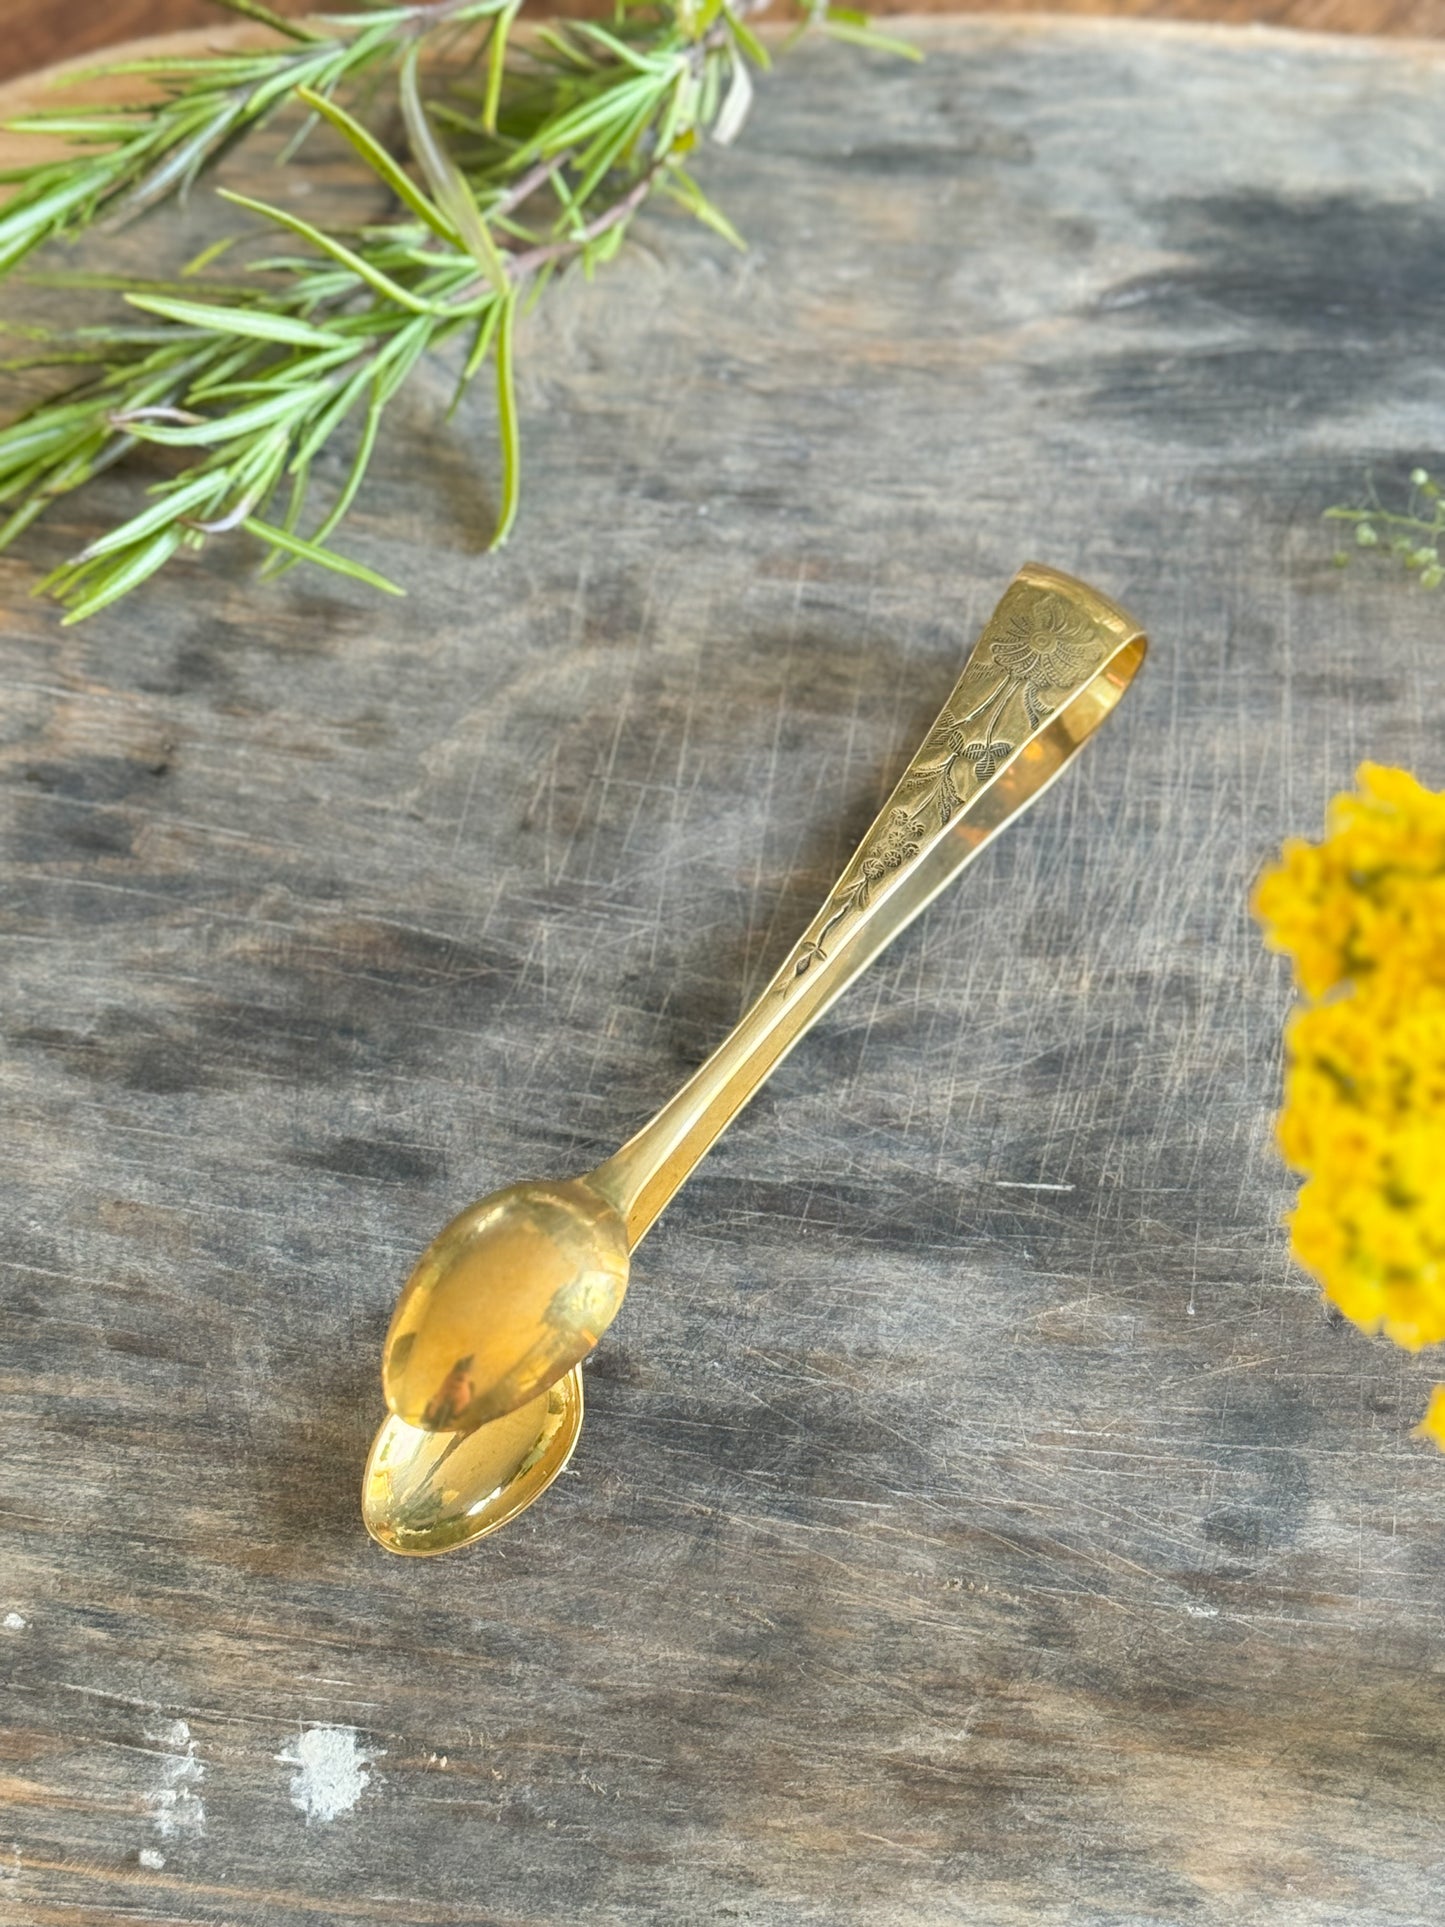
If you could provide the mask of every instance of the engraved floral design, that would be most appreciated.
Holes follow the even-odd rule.
[[[1032,679],[1046,686],[1056,687],[1076,679],[1089,666],[1093,653],[1084,623],[1057,598],[1043,598],[1027,610],[1014,613],[1006,620],[1006,634],[991,641],[990,654],[996,664],[1022,679]]]
[[[917,836],[922,826],[914,822],[906,810],[898,806],[891,811],[884,830],[870,847],[862,865],[864,879],[869,882],[879,882],[888,872],[899,868],[918,854]]]
[[[1077,682],[1095,659],[1088,628],[1058,597],[1046,597],[1006,618],[1005,633],[991,641],[990,656],[1014,686],[1022,689],[1025,708],[1031,727],[1036,729],[1051,710],[1040,699],[1040,690],[1066,687]]]
[[[844,918],[867,907],[873,887],[914,859],[929,828],[923,816],[900,806],[891,809],[880,831],[868,845],[857,862],[857,874],[836,892],[829,906],[829,914],[814,939],[806,939],[801,943],[790,974],[794,978],[803,975],[815,960],[826,960],[824,941]]]
[[[873,889],[912,861],[946,827],[967,798],[989,781],[1015,752],[1016,743],[998,735],[1002,719],[1017,698],[1031,735],[1054,710],[1044,692],[1072,687],[1081,681],[1097,659],[1097,642],[1089,626],[1059,596],[1043,594],[1007,614],[988,643],[987,657],[1000,676],[971,708],[958,715],[946,710],[895,792],[910,801],[892,806],[829,903],[815,935],[802,941],[781,988],[785,990],[817,961],[827,960],[825,945],[839,925],[867,908]],[[983,670],[985,658],[981,648],[974,662]]]

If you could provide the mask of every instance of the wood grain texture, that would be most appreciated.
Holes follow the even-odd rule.
[[[25,595],[36,573],[134,499],[136,475],[115,473],[2,565],[5,829],[3,1493],[0,1919],[23,1927],[736,1922],[818,1927],[1417,1927],[1439,1899],[1443,1465],[1411,1438],[1427,1368],[1328,1320],[1278,1227],[1290,1187],[1269,1142],[1286,986],[1244,911],[1257,865],[1371,754],[1441,783],[1439,607],[1383,573],[1334,571],[1319,508],[1440,448],[1444,67],[1426,50],[1177,29],[935,21],[922,70],[815,46],[707,178],[754,244],[743,259],[661,213],[601,281],[550,295],[523,342],[527,501],[514,544],[487,561],[492,423],[481,398],[443,428],[448,370],[424,374],[350,529],[349,548],[411,588],[398,605],[298,572],[268,590],[219,549],[77,631]],[[646,1115],[717,1038],[808,917],[937,706],[1017,562],[1033,554],[1098,581],[1152,629],[1153,660],[1081,763],[893,951],[788,1062],[646,1243],[625,1310],[588,1369],[589,1418],[572,1472],[517,1527],[465,1556],[413,1566],[367,1543],[356,1510],[385,1318],[414,1253],[458,1205],[503,1179],[584,1169]],[[95,245],[87,259],[183,257],[219,217],[203,194],[188,213]],[[296,1742],[321,1726],[353,1767],[325,1818]],[[312,205],[372,206],[318,146]]]
[[[1442,0],[987,0],[986,6],[963,7],[955,0],[876,0],[873,12],[1017,12],[1166,18],[1284,26],[1310,30],[1415,36],[1439,35],[1442,25]],[[0,78],[25,73],[138,36],[213,26],[219,16],[214,0],[68,0],[62,9],[51,0],[7,0],[6,33],[0,37]],[[529,0],[528,15],[604,15],[611,10],[606,0]],[[309,10],[295,0],[273,0],[273,11],[297,16]]]

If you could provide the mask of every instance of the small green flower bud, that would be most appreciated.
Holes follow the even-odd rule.
[[[1430,479],[1429,472],[1420,466],[1411,471],[1410,480],[1412,485],[1418,488],[1426,487]]]
[[[1355,541],[1359,547],[1372,547],[1377,545],[1379,539],[1376,531],[1373,526],[1367,523],[1361,523],[1356,526],[1355,535]]]
[[[1445,578],[1445,568],[1438,563],[1434,563],[1423,570],[1420,579],[1421,587],[1428,589],[1435,589]]]

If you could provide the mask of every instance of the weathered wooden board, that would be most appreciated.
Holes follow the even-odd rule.
[[[1429,51],[1194,31],[933,23],[921,71],[836,48],[799,50],[710,180],[754,243],[745,259],[662,214],[599,285],[562,291],[526,339],[527,506],[512,548],[483,560],[491,455],[485,403],[440,427],[448,372],[427,375],[352,528],[352,550],[411,585],[394,606],[298,573],[267,590],[219,551],[78,631],[24,595],[37,564],[95,531],[135,485],[116,475],[4,568],[5,926],[3,1765],[0,1919],[46,1923],[749,1923],[756,1927],[1057,1923],[1419,1923],[1439,1896],[1443,1464],[1409,1437],[1427,1371],[1327,1320],[1278,1228],[1289,1187],[1269,1145],[1285,985],[1244,911],[1251,874],[1371,754],[1442,782],[1440,607],[1387,575],[1333,570],[1319,508],[1441,444],[1445,64]],[[454,1207],[507,1177],[580,1170],[647,1114],[721,1033],[820,897],[1019,560],[1032,554],[1098,580],[1151,626],[1154,660],[1083,763],[916,928],[790,1061],[647,1243],[624,1315],[589,1368],[589,1420],[572,1473],[522,1523],[467,1556],[403,1564],[364,1539],[356,1505],[386,1314],[414,1252]],[[202,196],[188,219],[104,244],[116,253],[189,245],[216,213]]]

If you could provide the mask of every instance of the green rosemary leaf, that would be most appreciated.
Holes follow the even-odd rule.
[[[658,91],[656,79],[649,75],[610,87],[601,99],[586,101],[551,121],[518,152],[517,160],[527,160],[560,152],[607,129],[634,112],[641,101],[655,97]]]
[[[24,419],[7,430],[0,444],[0,497],[3,497],[6,481],[38,458],[68,444],[76,428],[93,424],[97,410],[95,401],[85,400],[38,410],[28,420]]]
[[[443,210],[456,229],[466,247],[498,292],[505,290],[508,282],[506,267],[482,217],[471,188],[430,125],[419,91],[417,75],[418,49],[414,44],[402,65],[398,84],[404,120],[413,150]]]
[[[629,119],[599,135],[579,161],[583,176],[574,191],[578,202],[585,203],[605,178],[632,149],[654,116],[658,105],[658,93],[654,88],[646,94],[638,108]]]
[[[374,449],[388,395],[384,393],[380,382],[376,381],[358,445],[347,479],[336,501],[311,538],[312,544],[323,544],[339,525],[349,510],[368,468]]]
[[[310,463],[302,463],[295,470],[292,477],[292,486],[283,528],[287,534],[295,533],[309,491],[310,475]]]
[[[62,599],[67,602],[67,613],[62,619],[62,626],[70,626],[92,615],[133,590],[155,573],[173,556],[181,542],[182,532],[178,527],[171,526],[163,529],[119,560],[117,566],[84,579],[92,585],[73,600],[62,591]]]
[[[190,482],[167,487],[150,508],[113,529],[86,547],[76,560],[87,562],[128,547],[148,537],[158,529],[213,507],[224,496],[226,485],[225,475],[211,472],[194,477]]]
[[[301,463],[292,475],[291,486],[285,518],[281,526],[285,534],[295,534],[309,492],[310,474],[310,463]],[[295,566],[298,559],[277,548],[272,548],[259,572],[263,580],[273,580],[288,569]]]
[[[625,238],[627,225],[625,221],[618,223],[585,245],[581,258],[584,275],[590,282],[598,267],[604,265],[614,257]]]
[[[545,262],[531,279],[531,286],[524,292],[520,313],[524,317],[530,314],[540,301],[546,288],[557,272],[559,263],[554,259]]]
[[[704,193],[693,178],[675,161],[668,168],[660,181],[663,191],[668,193],[695,217],[740,251],[746,252],[747,244],[736,228]]]
[[[291,458],[290,471],[294,474],[311,461],[319,450],[337,430],[364,393],[373,372],[370,366],[363,363],[338,388],[334,399],[324,411],[320,413],[300,441]]]
[[[503,0],[474,0],[474,4],[458,5],[452,0],[444,0],[443,4],[420,5],[409,3],[385,9],[379,7],[356,13],[328,13],[323,17],[332,29],[375,28],[390,34],[400,28],[409,42],[419,26],[428,24],[427,16],[456,28],[490,17],[497,12]]]
[[[578,68],[589,74],[596,71],[598,63],[566,37],[565,33],[557,27],[542,26],[537,29],[536,39],[551,51],[563,65]]]
[[[359,563],[303,539],[283,528],[265,523],[252,516],[247,516],[239,526],[270,547],[363,583],[395,596],[405,596],[405,590],[385,577]]]
[[[573,31],[599,45],[612,54],[616,60],[636,73],[658,78],[671,69],[679,57],[677,53],[646,53],[638,50],[597,22],[579,21],[573,25]]]
[[[115,417],[136,439],[165,446],[213,446],[245,436],[285,418],[304,412],[308,402],[331,393],[330,383],[316,382],[296,388],[286,388],[249,408],[179,426],[122,415]]]
[[[350,340],[332,350],[301,350],[281,361],[268,361],[259,373],[249,376],[239,376],[239,370],[253,366],[257,352],[248,341],[195,383],[187,395],[191,404],[256,394],[268,394],[282,388],[294,390],[355,359],[361,345],[357,341]]]
[[[0,526],[0,553],[5,550],[49,507],[49,497],[37,492],[19,506]]]
[[[132,306],[184,326],[298,346],[336,347],[344,340],[334,332],[286,315],[253,308],[237,308],[161,297],[130,294],[126,298]]]
[[[419,218],[440,238],[453,246],[459,245],[459,235],[432,201],[419,190],[392,156],[356,119],[334,101],[304,86],[297,89],[298,96],[337,129],[366,163]]]
[[[772,63],[767,50],[747,25],[741,14],[724,0],[720,11],[726,20],[731,36],[746,55],[760,70],[767,71]]]
[[[267,56],[255,53],[224,54],[211,52],[190,56],[164,54],[144,56],[122,61],[108,61],[69,70],[58,76],[53,84],[59,89],[117,77],[136,76],[148,79],[184,81],[187,75],[203,75],[208,92],[252,77]]]
[[[496,550],[506,543],[515,521],[520,498],[520,445],[513,360],[513,334],[517,296],[514,291],[499,303],[499,322],[496,340],[496,374],[499,440],[502,463],[502,493],[498,521],[489,547]]]
[[[314,42],[323,37],[302,22],[277,14],[257,0],[215,0],[215,3],[236,14],[256,21],[283,35],[300,42]]]
[[[96,350],[82,348],[68,349],[54,347],[0,359],[0,372],[18,372],[33,368],[75,364],[93,365],[97,360]]]
[[[374,364],[378,388],[383,404],[391,398],[410,373],[415,364],[430,343],[437,325],[433,320],[420,317],[401,328],[389,343],[378,352]]]
[[[496,135],[498,114],[505,71],[506,52],[510,32],[521,6],[521,0],[513,0],[512,4],[505,6],[495,20],[489,40],[487,74],[481,119],[482,129],[490,135]]]
[[[187,139],[171,150],[118,199],[119,210],[124,214],[135,215],[173,192],[184,193],[205,161],[221,151],[230,135],[238,128],[244,117],[245,103],[237,98],[221,103],[217,112],[204,121]]]
[[[825,32],[832,38],[893,56],[919,62],[923,57],[921,50],[911,43],[878,32],[867,25],[868,16],[844,9],[829,8],[825,11],[821,23]]]
[[[199,275],[208,267],[232,248],[241,237],[238,235],[225,235],[201,250],[184,265],[181,270],[182,276],[187,278]]]
[[[473,342],[447,410],[447,419],[451,418],[468,388],[485,361],[492,344],[505,302],[499,299],[488,305],[479,316]]]
[[[109,291],[146,295],[152,294],[183,299],[187,297],[186,284],[174,280],[78,270],[31,271],[20,278],[25,287]],[[244,283],[227,283],[212,280],[205,285],[208,293],[229,295],[245,299],[253,293],[252,287]]]
[[[433,304],[419,298],[343,243],[288,211],[230,190],[218,189],[220,198],[265,218],[309,241],[389,300],[416,313],[430,312]]]
[[[46,112],[10,119],[1,124],[7,133],[36,134],[73,141],[97,138],[113,143],[128,130],[144,124],[145,115],[113,110],[89,115],[68,115],[62,112]]]
[[[712,137],[719,145],[730,146],[741,132],[752,107],[754,91],[749,65],[745,59],[740,58],[735,61],[727,92],[712,124]]]
[[[55,185],[36,195],[28,193],[23,187],[0,212],[0,274],[6,271],[52,233],[60,231],[68,218],[104,192],[104,174],[93,164],[90,169],[66,178],[63,174]]]
[[[292,424],[282,422],[271,426],[242,441],[239,449],[226,466],[230,486],[248,509],[266,502],[284,472],[291,443]]]

